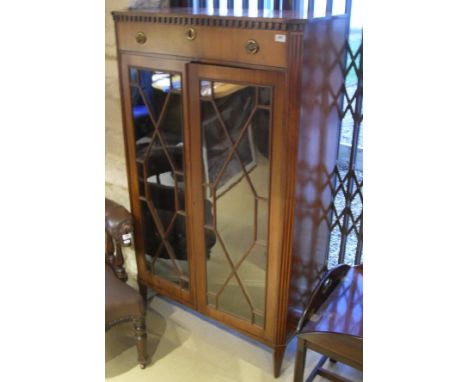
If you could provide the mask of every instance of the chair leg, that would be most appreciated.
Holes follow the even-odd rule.
[[[306,353],[307,349],[305,340],[301,338],[298,335],[297,340],[297,348],[295,362],[294,377],[293,381],[296,382],[303,382],[304,378],[304,373]]]
[[[135,336],[137,341],[138,361],[142,369],[144,369],[148,363],[147,344],[147,337],[145,321],[145,316],[140,316],[142,317],[134,318],[133,323],[135,332]]]
[[[138,280],[138,284],[139,292],[142,297],[146,305],[148,297],[148,290],[146,284],[145,284],[140,280]]]

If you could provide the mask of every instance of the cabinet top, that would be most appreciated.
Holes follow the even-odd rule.
[[[128,9],[112,12],[113,17],[116,22],[143,22],[165,24],[200,25],[237,28],[282,30],[297,31],[302,31],[304,26],[307,22],[307,16],[294,11],[263,11],[254,12],[247,10],[238,11],[230,10],[191,8],[173,8],[155,9]]]

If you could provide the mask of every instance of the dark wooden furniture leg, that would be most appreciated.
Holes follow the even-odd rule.
[[[115,250],[112,238],[110,234],[106,231],[105,234],[105,240],[106,248],[105,250],[106,262],[112,266],[114,265],[114,254]]]
[[[124,262],[121,245],[113,239],[111,235],[106,231],[106,253],[105,251],[106,258],[106,262],[111,265],[117,277],[124,282],[128,281],[128,276],[123,266]]]
[[[298,337],[297,342],[297,347],[295,363],[294,376],[293,382],[303,382],[305,364],[306,352],[306,343],[304,339]]]
[[[142,369],[144,369],[148,363],[147,344],[147,338],[145,321],[145,317],[144,316],[137,318],[133,319],[133,323],[135,332],[135,336],[137,341],[138,361]]]
[[[274,377],[277,378],[279,377],[283,360],[286,347],[285,345],[281,346],[280,346],[273,348],[273,359],[274,373]]]
[[[128,280],[128,276],[123,266],[124,262],[122,251],[122,248],[119,242],[114,243],[114,244],[116,251],[114,265],[114,269],[118,278],[122,281],[125,282]]]
[[[146,305],[147,299],[148,289],[146,285],[140,280],[138,280],[138,286],[140,294],[145,302]]]

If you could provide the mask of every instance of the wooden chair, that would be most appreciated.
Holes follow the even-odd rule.
[[[147,338],[145,322],[145,302],[141,295],[135,290],[126,284],[127,279],[127,275],[124,268],[124,260],[122,254],[122,246],[131,246],[133,230],[133,222],[131,214],[122,206],[110,200],[106,199],[105,229],[106,235],[105,294],[105,325],[106,331],[115,325],[125,322],[132,321],[134,326],[138,353],[138,361],[141,368],[145,368],[148,363],[147,346]]]
[[[363,265],[352,267],[344,264],[328,272],[314,292],[310,302],[303,314],[297,328],[297,348],[294,377],[294,382],[302,382],[304,377],[304,368],[307,348],[322,354],[323,356],[307,379],[307,382],[314,380],[315,376],[320,375],[330,380],[348,382],[349,380],[333,372],[321,368],[328,358],[334,362],[338,361],[360,370],[363,368]]]

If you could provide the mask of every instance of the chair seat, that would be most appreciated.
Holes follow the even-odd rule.
[[[110,323],[114,321],[118,321],[131,316],[135,316],[135,317],[144,315],[144,303],[140,294],[128,285],[117,278],[110,266],[106,264],[105,267],[105,317],[106,323]]]

